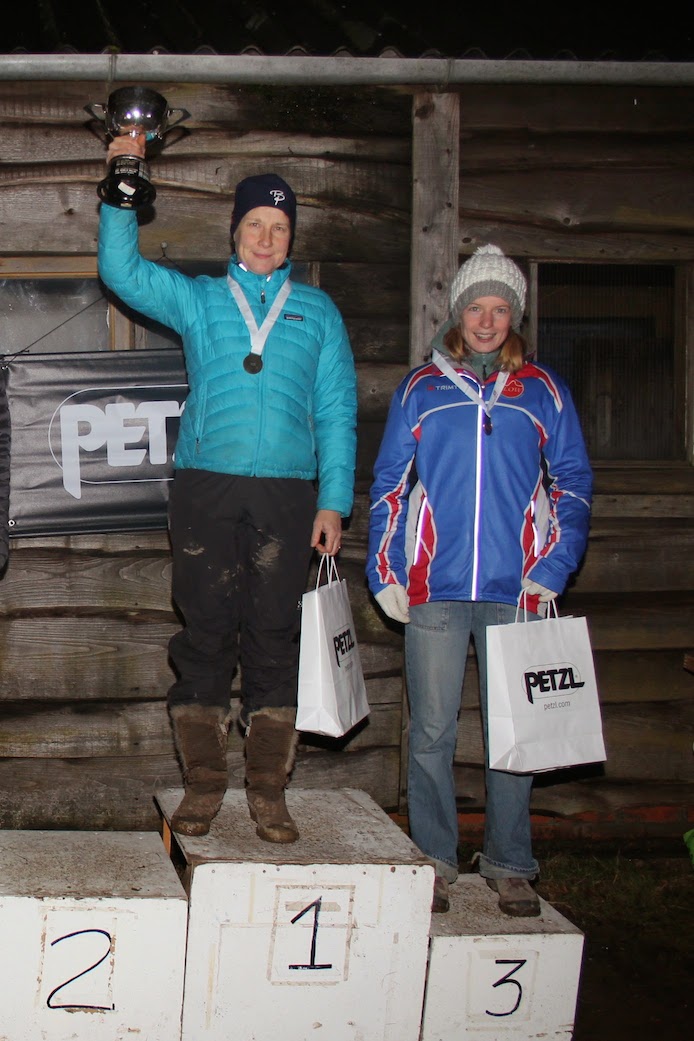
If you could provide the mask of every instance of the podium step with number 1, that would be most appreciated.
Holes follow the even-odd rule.
[[[418,1041],[425,982],[434,870],[411,841],[367,794],[358,790],[299,790],[289,787],[286,802],[302,836],[294,844],[276,845],[261,841],[256,835],[243,791],[229,791],[208,835],[198,839],[173,834],[174,851],[184,858],[189,897],[188,942],[181,1041],[228,1041],[233,1038],[261,1041],[299,1041],[320,1036],[333,1041]],[[156,796],[167,822],[180,801],[183,791],[169,789]]]

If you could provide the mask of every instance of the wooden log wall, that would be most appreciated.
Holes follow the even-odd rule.
[[[302,743],[294,784],[305,787],[362,786],[386,809],[405,809],[401,766],[404,728],[401,631],[375,609],[363,579],[370,473],[393,388],[409,366],[413,94],[406,89],[309,89],[158,84],[170,104],[192,112],[185,135],[151,162],[158,193],[156,220],[141,229],[142,252],[178,261],[226,258],[233,187],[246,174],[272,169],[289,179],[300,198],[295,260],[307,263],[346,317],[360,378],[358,496],[339,564],[350,589],[372,710],[368,724],[343,743],[308,738]],[[166,643],[178,624],[170,598],[170,555],[166,533],[13,539],[8,570],[0,582],[0,827],[140,829],[157,826],[152,791],[181,783],[164,704],[171,678]],[[460,94],[459,254],[469,254],[480,241],[497,241],[509,254],[532,259],[667,261],[691,265],[694,212],[691,165],[694,95],[689,89],[499,87],[466,87]],[[650,808],[670,808],[656,828],[677,833],[692,805],[692,674],[682,668],[683,651],[691,649],[694,614],[692,547],[694,485],[690,464],[598,467],[593,529],[585,564],[563,606],[589,617],[603,699],[609,759],[604,768],[546,776],[535,786],[536,813],[578,826],[592,819],[615,831],[651,827]],[[108,85],[0,83],[0,197],[3,256],[95,255],[97,225],[96,181],[103,175],[104,145],[86,129],[85,104],[106,99]],[[461,810],[474,815],[483,808],[481,743],[474,660],[470,655],[455,770]],[[231,785],[243,784],[242,741],[234,730],[228,747]]]

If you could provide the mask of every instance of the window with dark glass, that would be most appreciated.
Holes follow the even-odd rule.
[[[671,265],[647,265],[539,263],[537,267],[537,358],[553,368],[569,382],[580,417],[592,460],[685,460],[685,449],[682,428],[685,401],[683,381],[678,376],[675,324],[675,268]]]

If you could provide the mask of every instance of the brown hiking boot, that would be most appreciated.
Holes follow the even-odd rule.
[[[294,726],[296,712],[295,708],[267,708],[251,713],[246,731],[245,753],[246,757],[246,791],[251,819],[257,823],[256,833],[263,840],[275,843],[290,843],[299,839],[299,832],[287,809],[284,791],[295,762],[299,735]]]
[[[501,911],[509,916],[520,917],[534,917],[540,915],[541,911],[539,898],[528,880],[518,877],[509,877],[507,878],[486,878],[486,883],[491,889],[499,894],[499,906]]]
[[[449,892],[449,883],[444,877],[437,875],[435,877],[432,905],[431,909],[433,913],[447,913],[450,907]]]
[[[225,712],[222,708],[192,704],[172,707],[170,712],[176,748],[181,761],[185,790],[184,797],[171,819],[172,830],[188,836],[203,836],[209,832],[211,822],[221,807],[228,781],[226,753],[228,731]]]

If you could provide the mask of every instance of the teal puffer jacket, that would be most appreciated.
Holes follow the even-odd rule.
[[[318,508],[334,510],[346,517],[352,510],[356,448],[356,374],[352,352],[342,318],[329,296],[315,287],[292,282],[291,291],[266,342],[261,373],[248,374],[242,361],[250,351],[250,334],[225,278],[191,277],[144,259],[139,252],[136,213],[101,205],[98,255],[99,273],[105,284],[131,308],[175,330],[182,336],[189,388],[175,451],[175,468],[194,468],[245,476],[318,479]],[[231,258],[227,272],[241,286],[259,327],[291,270],[289,261],[269,277],[250,273]]]

